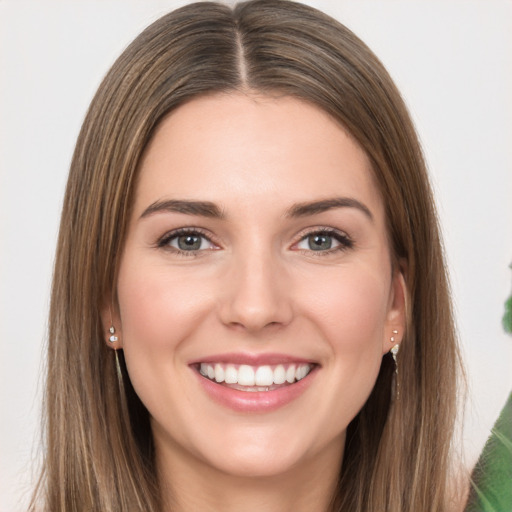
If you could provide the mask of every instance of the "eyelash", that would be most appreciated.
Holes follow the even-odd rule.
[[[295,249],[310,256],[321,257],[331,255],[334,253],[342,252],[354,248],[354,241],[345,233],[329,227],[321,227],[319,228],[314,228],[309,231],[301,233],[298,241],[292,245],[296,246],[303,241],[312,236],[321,236],[323,235],[331,237],[337,241],[340,244],[336,247],[325,250],[321,250],[315,251],[311,249]]]
[[[299,240],[292,245],[292,247],[296,246],[307,238],[315,235],[320,236],[324,235],[334,238],[340,245],[326,250],[321,250],[315,251],[311,249],[296,249],[297,251],[317,257],[325,256],[353,248],[354,244],[353,240],[345,233],[329,227],[320,227],[301,233]],[[158,240],[157,247],[171,252],[180,256],[189,257],[197,257],[205,250],[192,250],[186,251],[169,245],[172,240],[185,235],[202,237],[215,247],[216,245],[209,236],[201,228],[181,228],[165,234],[165,235]]]
[[[184,235],[197,236],[206,240],[215,247],[216,245],[211,239],[211,237],[205,233],[201,228],[181,228],[165,234],[165,235],[158,240],[157,247],[171,252],[180,256],[189,257],[198,257],[203,250],[192,250],[186,251],[169,245],[172,240]]]

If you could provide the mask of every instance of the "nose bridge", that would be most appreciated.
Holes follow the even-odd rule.
[[[245,245],[243,249],[234,252],[231,264],[227,286],[228,293],[226,295],[223,306],[223,323],[241,326],[250,331],[256,331],[270,325],[285,325],[291,320],[292,310],[291,299],[288,295],[286,283],[286,277],[278,256],[269,243],[263,243],[258,239]]]

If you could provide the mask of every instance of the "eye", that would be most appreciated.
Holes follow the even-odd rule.
[[[182,254],[185,253],[193,253],[205,250],[217,249],[215,245],[207,236],[196,230],[190,230],[182,229],[170,233],[166,235],[159,241],[158,246],[164,248],[170,249]]]
[[[323,230],[312,232],[303,237],[296,245],[296,249],[317,252],[333,252],[338,250],[342,250],[353,247],[352,241],[346,235],[336,231]]]

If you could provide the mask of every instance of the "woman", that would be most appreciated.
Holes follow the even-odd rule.
[[[212,3],[191,4],[164,17],[143,32],[116,62],[97,92],[80,133],[71,167],[60,230],[51,305],[47,391],[47,451],[39,493],[46,510],[274,510],[429,511],[450,509],[450,447],[459,361],[433,201],[417,137],[399,93],[375,55],[345,27],[312,8],[278,0],[262,0],[228,7]]]

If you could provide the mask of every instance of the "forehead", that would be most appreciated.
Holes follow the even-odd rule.
[[[233,205],[257,208],[277,208],[278,203],[301,202],[335,196],[353,197],[368,204],[377,217],[383,215],[383,208],[370,163],[364,151],[341,126],[320,108],[296,98],[257,96],[238,94],[221,94],[197,98],[181,106],[164,119],[157,129],[142,158],[136,196],[135,210],[141,210],[152,202],[166,197],[213,201],[226,208]]]

